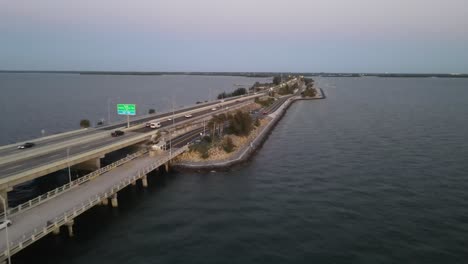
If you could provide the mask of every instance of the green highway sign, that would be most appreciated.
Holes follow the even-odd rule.
[[[117,104],[117,111],[118,115],[136,115],[136,105],[134,104]]]

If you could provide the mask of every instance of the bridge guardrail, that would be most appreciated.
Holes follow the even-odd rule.
[[[76,217],[100,202],[103,199],[105,199],[122,189],[133,182],[141,178],[149,172],[160,166],[188,149],[188,145],[186,145],[173,152],[171,156],[168,155],[144,168],[138,171],[132,176],[126,178],[115,184],[104,192],[91,198],[70,210],[46,222],[44,226],[36,228],[33,231],[23,235],[18,241],[9,241],[10,247],[10,252],[5,248],[0,254],[0,261],[5,260],[8,256],[8,254],[13,255],[37,240],[45,236],[54,230],[74,219]]]
[[[26,202],[16,206],[7,210],[7,215],[10,216],[31,208],[40,204],[59,195],[64,192],[85,182],[92,179],[117,167],[146,153],[148,150],[141,150],[139,151],[108,165],[90,173],[73,181],[61,186]],[[4,211],[0,215],[0,219],[4,219]]]

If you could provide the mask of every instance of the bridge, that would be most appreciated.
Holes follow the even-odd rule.
[[[106,205],[110,202],[113,207],[118,207],[118,191],[129,185],[134,185],[140,180],[143,187],[147,186],[147,173],[164,167],[168,171],[170,161],[188,149],[188,142],[199,135],[203,123],[209,120],[213,115],[241,108],[251,103],[256,98],[264,96],[268,91],[204,103],[165,113],[140,117],[132,120],[130,128],[125,128],[126,122],[118,123],[98,128],[73,131],[35,140],[36,147],[25,150],[17,150],[17,144],[0,147],[0,197],[3,201],[0,219],[9,219],[14,224],[0,231],[0,263],[50,233],[60,233],[60,226],[66,226],[70,236],[73,236],[74,219],[84,212],[99,204]],[[8,209],[8,193],[14,186],[63,169],[70,166],[83,167],[93,172],[86,175],[19,205]],[[164,150],[155,151],[143,144],[152,138],[156,133],[154,129],[146,127],[145,122],[155,120],[161,123],[166,142],[174,142]],[[138,146],[139,150],[102,168],[99,160],[105,155],[129,146]],[[125,135],[118,137],[111,137],[110,132],[115,129],[125,130]],[[280,105],[285,100],[280,100],[274,105]],[[185,115],[192,115],[188,119]],[[289,83],[297,81],[293,79]]]

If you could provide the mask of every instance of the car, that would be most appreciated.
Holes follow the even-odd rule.
[[[186,113],[185,118],[191,118],[193,116],[191,114],[187,114]]]
[[[218,109],[216,108],[211,108],[212,111],[216,111]]]
[[[19,149],[23,149],[30,148],[34,146],[35,146],[35,144],[31,142],[28,142],[24,143],[24,144],[17,147]]]
[[[160,128],[161,126],[162,125],[158,122],[153,122],[150,124],[150,128],[155,129],[156,128]]]
[[[5,220],[1,220],[3,221],[0,223],[0,230],[1,230],[12,224],[11,220],[7,220],[9,219]]]
[[[172,118],[170,117],[166,119],[168,120],[166,121],[172,121]]]
[[[118,130],[117,130],[111,133],[112,138],[113,137],[121,136],[124,135],[124,131]]]
[[[264,110],[263,115],[267,115],[268,113],[269,112],[265,111]]]

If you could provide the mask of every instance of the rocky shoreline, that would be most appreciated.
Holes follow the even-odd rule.
[[[248,161],[251,156],[261,147],[278,122],[283,117],[287,110],[295,101],[302,100],[307,100],[326,99],[325,94],[321,88],[318,88],[316,97],[304,98],[299,96],[288,98],[275,112],[270,114],[267,120],[263,120],[261,125],[256,129],[249,136],[245,138],[240,146],[234,151],[232,153],[216,154],[212,157],[204,160],[198,157],[194,157],[192,153],[185,153],[175,160],[172,166],[175,169],[181,171],[202,171],[223,170],[227,170],[234,166]]]

